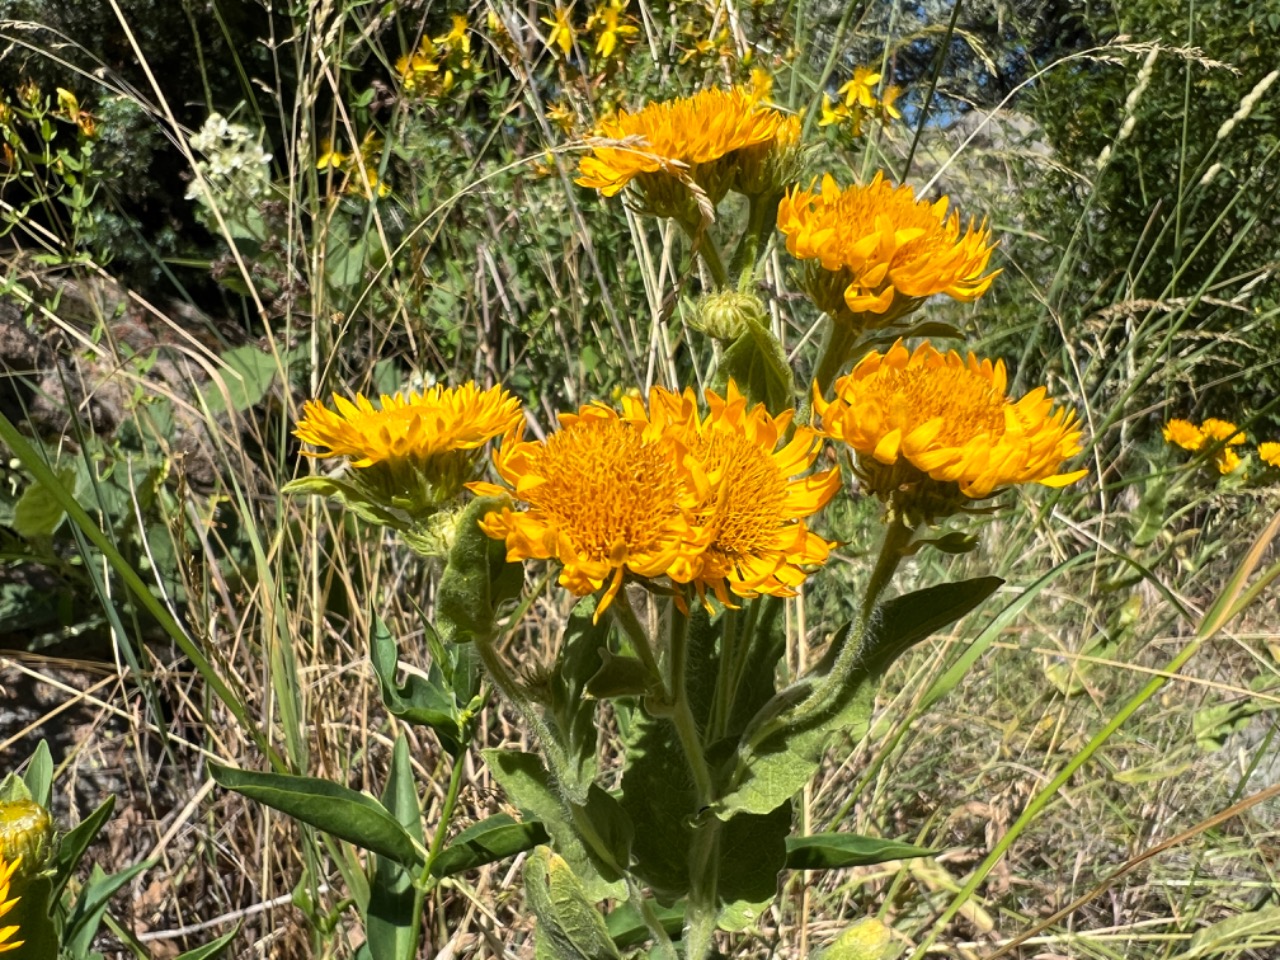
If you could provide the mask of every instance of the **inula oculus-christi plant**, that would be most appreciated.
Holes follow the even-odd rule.
[[[924,855],[924,850],[840,832],[797,837],[792,808],[833,741],[867,734],[878,682],[911,646],[969,613],[1001,585],[991,576],[895,594],[891,587],[902,560],[924,549],[972,550],[972,536],[930,537],[932,527],[992,508],[989,499],[1020,483],[1060,488],[1085,476],[1067,463],[1082,449],[1076,417],[1040,389],[1011,396],[1004,362],[937,348],[918,334],[960,335],[917,314],[936,293],[965,302],[981,297],[995,280],[990,230],[877,174],[869,183],[794,185],[804,161],[799,120],[767,105],[760,88],[707,91],[603,120],[579,162],[578,183],[648,216],[669,219],[689,237],[690,268],[705,280],[689,326],[721,341],[701,391],[680,382],[656,385],[560,414],[556,428],[530,436],[530,417],[503,387],[435,386],[423,393],[309,403],[295,431],[313,457],[338,459],[338,470],[295,480],[287,490],[335,498],[367,521],[396,530],[435,572],[434,602],[424,629],[435,660],[429,675],[397,679],[396,641],[380,626],[370,651],[385,705],[397,718],[432,728],[455,760],[446,801],[428,840],[403,736],[381,801],[321,780],[214,768],[218,781],[372,851],[369,889],[358,898],[374,959],[416,956],[424,896],[445,877],[523,851],[526,902],[537,921],[537,957],[598,959],[646,945],[659,957],[698,960],[715,952],[716,931],[749,927],[769,908],[782,870],[830,868]],[[823,536],[823,509],[854,487],[883,503],[883,536],[852,619],[820,626],[826,651],[808,671],[783,683],[784,604],[821,573],[837,544]],[[484,761],[520,817],[498,815],[447,838],[462,767],[489,687],[520,717],[538,751],[484,750]],[[812,378],[799,384],[756,293],[756,272],[777,228],[825,331]],[[516,662],[503,645],[552,579],[577,601],[561,638],[547,637],[543,667]],[[843,91],[845,116],[891,110],[896,90],[877,100],[869,70]],[[426,49],[422,80],[437,82],[438,57]],[[617,730],[615,749],[601,753],[601,729]]]

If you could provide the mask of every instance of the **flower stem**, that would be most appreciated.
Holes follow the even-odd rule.
[[[431,870],[443,846],[445,835],[460,793],[464,766],[463,759],[467,748],[464,744],[453,754],[450,779],[438,822],[432,838],[427,857],[414,888],[414,901],[410,935],[403,960],[413,960],[417,957],[425,899],[438,883],[438,879],[431,876]]]
[[[641,661],[655,684],[661,685],[663,681],[661,670],[657,662],[647,633],[639,621],[624,588],[619,590],[610,608],[616,622],[627,636]],[[664,699],[669,700],[671,695],[664,690]]]
[[[711,274],[717,288],[725,288],[729,286],[728,274],[725,267],[723,256],[707,230],[705,221],[691,222],[681,218],[679,222],[691,240],[693,252],[700,255]]]
[[[851,324],[838,322],[828,316],[826,321],[827,325],[814,374],[813,383],[816,388],[824,393],[830,390],[855,347],[860,334]],[[812,398],[812,389],[802,398],[801,407],[796,422],[805,426],[809,423]]]

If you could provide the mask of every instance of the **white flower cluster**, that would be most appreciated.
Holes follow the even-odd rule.
[[[240,212],[269,196],[271,186],[269,163],[273,156],[263,150],[258,136],[247,127],[230,122],[218,113],[213,113],[206,120],[201,129],[189,139],[192,149],[204,155],[204,159],[196,161],[197,179],[189,186],[186,196],[209,208],[215,200],[220,205],[225,216],[231,211]],[[200,179],[207,182],[209,190],[201,189]]]

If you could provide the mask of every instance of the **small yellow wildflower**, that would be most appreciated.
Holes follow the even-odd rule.
[[[465,14],[453,14],[451,20],[451,29],[446,33],[434,39],[434,43],[444,45],[450,49],[460,51],[465,54],[469,54],[471,46],[468,19]]]
[[[649,104],[636,114],[622,111],[600,123],[596,136],[616,141],[637,138],[635,147],[598,146],[580,161],[577,184],[599,190],[606,196],[614,196],[637,177],[646,194],[672,186],[668,181],[692,180],[709,195],[713,203],[718,202],[729,187],[734,170],[715,164],[723,158],[728,165],[736,151],[769,144],[784,138],[789,146],[794,119],[761,104],[741,87],[730,90],[708,89],[689,97]]]
[[[766,101],[771,100],[774,82],[772,75],[763,68],[756,67],[751,70],[750,79],[750,94],[756,101]]]
[[[848,107],[841,101],[833,101],[824,93],[819,126],[823,127],[842,123],[850,118],[852,114]]]
[[[549,49],[558,47],[564,56],[568,57],[572,51],[576,36],[575,30],[571,20],[572,12],[572,7],[567,8],[558,6],[554,13],[554,18],[542,17],[541,21],[552,28],[548,38],[545,42]]]
[[[966,303],[984,294],[999,271],[985,273],[994,247],[985,221],[976,229],[972,218],[962,236],[958,212],[947,216],[948,197],[935,202],[917,201],[909,186],[894,187],[878,172],[871,184],[840,189],[830,175],[824,175],[820,191],[793,189],[779,204],[777,227],[786,235],[788,252],[800,259],[815,259],[833,276],[823,279],[825,293],[813,292],[819,307],[834,317],[843,316],[842,307],[854,314],[865,312],[893,317],[911,311],[922,299],[940,292]]]
[[[560,414],[560,428],[544,441],[524,441],[521,429],[508,433],[492,460],[506,487],[474,482],[469,488],[480,494],[507,495],[527,506],[522,512],[506,508],[488,514],[480,526],[489,537],[505,541],[508,560],[555,559],[562,565],[558,583],[578,597],[606,588],[595,614],[597,620],[611,603],[628,575],[648,580],[665,575],[681,557],[689,560],[701,553],[707,542],[689,523],[695,498],[683,479],[676,448],[633,405],[627,419],[602,404],[588,404],[576,414]]]
[[[794,411],[773,418],[762,403],[749,410],[747,401],[731,381],[724,398],[709,390],[704,393],[710,412],[701,418],[692,388],[679,395],[655,387],[649,397],[653,420],[685,453],[680,462],[697,497],[692,522],[711,537],[701,554],[681,556],[668,572],[673,581],[693,584],[702,598],[709,588],[723,604],[732,605],[730,595],[747,599],[761,595],[792,596],[808,574],[804,568],[825,563],[831,544],[809,531],[805,520],[821,509],[841,487],[839,468],[806,476],[821,450],[821,438],[815,430],[801,426],[784,442]],[[644,414],[638,400],[624,400],[624,410]]]
[[[900,340],[884,354],[871,352],[834,385],[835,400],[827,402],[815,383],[814,407],[826,435],[847,444],[855,450],[876,494],[887,498],[927,477],[940,484],[953,484],[963,497],[979,499],[1012,484],[1034,482],[1057,488],[1079,480],[1087,471],[1060,472],[1065,461],[1081,452],[1080,433],[1074,413],[1055,407],[1041,386],[1015,402],[1006,397],[1007,377],[1004,362],[938,351],[926,341],[910,352]]]
[[[339,150],[334,147],[331,140],[326,138],[321,143],[318,157],[316,163],[316,169],[322,171],[330,169],[337,170],[347,164],[350,158]]]
[[[1220,474],[1225,475],[1232,473],[1241,465],[1242,461],[1238,454],[1231,447],[1244,444],[1246,439],[1242,431],[1232,422],[1209,417],[1201,425],[1205,446],[1220,444],[1213,452],[1213,461]]]
[[[886,122],[902,119],[902,114],[896,106],[896,102],[904,91],[901,87],[894,85],[888,85],[878,103],[878,108],[882,121]]]
[[[1263,442],[1258,445],[1258,454],[1260,459],[1264,462],[1275,467],[1280,467],[1280,442]]]
[[[595,49],[596,54],[607,59],[611,57],[617,48],[620,37],[635,35],[640,31],[633,25],[620,22],[620,18],[627,8],[627,0],[608,0],[596,8],[588,20],[588,27],[600,26],[600,32]]]
[[[860,66],[855,69],[854,77],[840,88],[837,92],[844,95],[846,105],[851,107],[857,104],[866,109],[873,109],[877,102],[873,87],[882,80],[882,74],[870,68]]]
[[[577,123],[577,116],[571,105],[567,102],[560,102],[551,105],[547,111],[547,119],[553,123],[564,133],[571,133]]]
[[[7,862],[4,853],[0,850],[0,920],[12,911],[19,901],[19,897],[9,898],[11,881],[22,860],[21,856]],[[25,941],[12,939],[21,932],[17,925],[0,926],[0,953],[13,951],[23,946]]]
[[[430,83],[433,74],[438,73],[440,66],[438,62],[439,52],[430,37],[423,36],[417,50],[411,55],[402,56],[397,60],[396,71],[406,92],[413,92]]]

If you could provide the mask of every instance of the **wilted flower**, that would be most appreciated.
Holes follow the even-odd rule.
[[[824,272],[810,275],[809,292],[819,307],[836,319],[850,320],[849,314],[877,314],[881,325],[900,318],[933,294],[943,293],[966,303],[984,294],[999,271],[985,273],[994,247],[985,222],[976,230],[972,219],[962,235],[959,213],[947,215],[948,197],[933,203],[917,201],[909,186],[894,187],[878,173],[871,184],[840,189],[829,174],[823,177],[820,191],[796,189],[785,196],[778,210],[778,228],[786,235],[788,252],[800,259],[817,259]]]
[[[1004,486],[1032,482],[1058,488],[1080,479],[1088,471],[1061,472],[1064,462],[1081,451],[1080,432],[1074,413],[1055,407],[1041,386],[1015,402],[1006,397],[1007,377],[1004,362],[938,351],[926,341],[910,352],[900,340],[886,353],[871,352],[834,385],[835,400],[825,401],[816,384],[814,406],[825,434],[850,446],[858,454],[860,471],[871,490],[881,497],[934,498],[941,507],[948,498],[948,490],[965,498],[985,498]],[[926,476],[935,483],[919,489]]]

